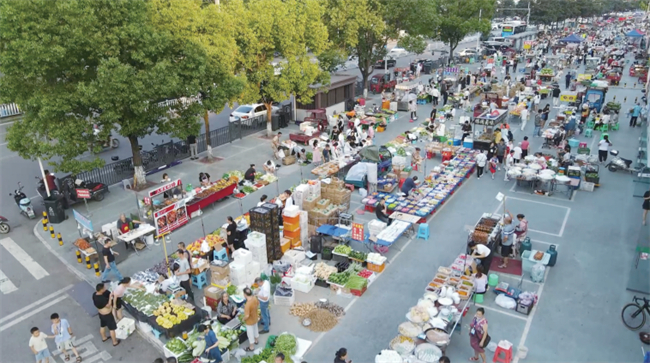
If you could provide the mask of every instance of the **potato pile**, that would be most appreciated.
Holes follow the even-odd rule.
[[[312,311],[316,309],[316,307],[314,303],[295,303],[291,306],[290,310],[290,314],[299,317],[304,317]]]

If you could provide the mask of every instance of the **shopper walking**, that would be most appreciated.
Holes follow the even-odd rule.
[[[552,92],[553,103],[553,107],[558,107],[559,105],[559,99],[561,92],[560,88],[559,87],[555,87]]]
[[[49,363],[49,359],[51,356],[46,340],[46,339],[55,337],[49,336],[42,332],[36,327],[32,327],[30,331],[31,335],[29,342],[29,346],[35,356],[37,363]]]
[[[431,93],[432,95],[432,103],[434,107],[437,107],[439,103],[440,92],[436,86],[435,85],[432,89]]]
[[[496,155],[497,147],[496,148],[496,144],[493,140],[493,142],[491,142],[489,147],[487,151],[487,156],[488,160],[492,159],[492,157]]]
[[[529,110],[526,108],[522,109],[520,114],[521,122],[521,131],[524,131],[526,125],[528,121],[529,114]],[[532,102],[531,103],[532,105]]]
[[[494,179],[494,177],[498,167],[498,159],[496,155],[494,155],[489,161],[489,166],[492,179]]]
[[[608,140],[608,135],[604,135],[603,139],[599,141],[598,147],[599,149],[598,154],[600,163],[604,163],[607,159],[608,152],[609,148],[613,144]]]
[[[103,283],[96,284],[96,291],[92,297],[94,305],[98,309],[100,324],[100,334],[103,343],[109,339],[106,336],[105,329],[108,328],[110,337],[113,343],[113,346],[117,346],[120,342],[116,337],[117,324],[112,310],[114,296],[108,291]]]
[[[190,150],[190,159],[193,160],[198,159],[198,147],[197,140],[196,136],[192,134],[187,137],[187,142],[189,146]]]
[[[497,145],[497,150],[496,155],[499,162],[499,167],[498,165],[497,170],[500,170],[500,167],[503,163],[506,150],[506,145],[504,141],[500,140]]]
[[[346,348],[340,348],[336,353],[334,361],[334,363],[351,363],[351,361],[352,360],[348,359],[348,353]]]
[[[270,320],[269,308],[270,296],[270,282],[267,280],[263,280],[259,277],[255,279],[255,283],[260,287],[257,293],[257,299],[258,297],[261,313],[261,317],[262,331],[260,331],[260,334],[264,334],[269,332],[271,323]]]
[[[488,324],[487,320],[484,316],[485,312],[484,308],[478,308],[470,325],[470,343],[472,348],[474,349],[475,355],[469,359],[472,361],[478,361],[480,356],[482,360],[482,363],[486,363],[485,348],[489,342],[488,335]]]
[[[509,181],[509,177],[508,172],[514,165],[514,150],[508,153],[505,159],[505,163],[504,172],[505,170],[504,177],[504,181]]]
[[[107,239],[102,250],[103,257],[105,265],[105,269],[99,279],[103,282],[109,282],[108,277],[109,273],[113,272],[118,280],[122,280],[123,276],[118,269],[115,262],[115,255],[119,255],[119,253],[111,251],[112,240]]]
[[[650,190],[644,193],[643,198],[643,202],[642,206],[643,212],[643,225],[646,225],[646,220],[648,212],[650,209]]]
[[[417,104],[415,100],[410,100],[408,105],[408,109],[410,112],[410,122],[415,122],[413,121],[417,120]]]
[[[638,118],[640,116],[641,110],[641,106],[637,103],[631,111],[631,115],[629,127],[636,127]]]
[[[178,250],[179,258],[178,263],[173,265],[173,271],[174,275],[178,278],[180,282],[180,286],[185,290],[189,298],[194,302],[194,297],[191,286],[190,280],[191,268],[189,264],[184,252],[180,249]]]
[[[497,267],[504,269],[508,267],[509,258],[513,251],[512,250],[514,242],[515,236],[515,231],[516,227],[513,222],[513,218],[511,213],[507,210],[507,214],[504,218],[504,226],[502,227],[501,242],[501,255],[503,259],[503,263]]]
[[[82,358],[72,343],[72,338],[73,332],[71,327],[67,319],[61,319],[57,313],[52,313],[51,318],[52,323],[51,330],[53,335],[58,349],[64,354],[64,360],[69,362],[70,356],[67,351],[71,349],[76,358],[76,362],[81,362]]]
[[[477,174],[477,179],[481,179],[480,178],[484,171],[484,169],[487,163],[487,156],[486,151],[482,151],[476,156]]]
[[[528,157],[528,151],[530,144],[528,140],[528,136],[524,136],[523,141],[519,144],[521,144],[520,146],[522,151],[521,156],[523,160],[527,155]]]
[[[248,352],[252,352],[258,342],[259,337],[258,326],[259,316],[257,310],[259,306],[259,301],[253,294],[250,288],[244,288],[244,293],[246,301],[244,311],[244,320],[246,327],[246,331],[248,339],[250,344],[248,348],[244,349]]]
[[[514,153],[513,155],[514,161],[515,164],[520,162],[523,154],[522,143],[523,142],[519,142],[513,149]]]

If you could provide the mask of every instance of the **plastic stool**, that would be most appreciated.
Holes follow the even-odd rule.
[[[499,280],[499,276],[496,274],[490,274],[488,277],[488,285],[494,287],[498,285]]]
[[[222,248],[222,249],[218,251],[216,249],[213,253],[213,259],[216,260],[220,260],[228,262],[229,260],[227,252],[228,251],[224,248]]]
[[[206,270],[197,275],[192,275],[191,279],[192,281],[192,285],[196,286],[197,288],[202,289],[203,287],[208,285],[207,278],[207,270]]]
[[[589,128],[588,127],[585,131],[584,137],[589,137],[589,138],[593,136],[593,129]]]
[[[587,143],[585,142],[580,142],[579,145],[579,149],[581,148],[585,148],[587,147]]]
[[[159,339],[161,334],[161,332],[153,328],[152,327],[152,332],[157,339]]]
[[[616,130],[616,131],[619,130],[619,126],[620,127],[618,122],[614,123],[616,124],[611,125],[610,129],[613,131]]]
[[[484,294],[474,294],[473,299],[475,303],[483,303],[484,299]]]
[[[589,128],[593,129],[595,125],[595,122],[592,120],[586,122],[586,127]]]
[[[493,362],[497,362],[510,363],[512,359],[512,346],[509,342],[510,346],[508,348],[504,348],[500,342],[495,351],[494,357],[493,358]],[[500,357],[501,353],[504,353],[504,358]]]
[[[355,188],[353,184],[345,184],[345,187],[349,189],[351,190],[349,191],[354,191]]]
[[[420,223],[418,229],[417,239],[421,238],[427,240],[429,239],[429,225],[425,223]]]

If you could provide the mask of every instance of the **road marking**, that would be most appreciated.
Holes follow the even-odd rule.
[[[22,316],[12,321],[5,324],[0,327],[0,332],[4,331],[21,322],[29,318],[34,315],[35,315],[48,308],[66,299],[68,295],[63,295],[53,300],[52,300],[45,304],[40,306],[29,313]]]
[[[558,247],[559,249],[559,244],[557,243],[552,243],[539,240],[534,239],[530,239],[532,243],[533,242],[540,243],[548,245],[555,245],[557,249]]]
[[[71,284],[47,296],[46,296],[39,300],[34,302],[31,304],[24,307],[23,308],[0,319],[0,325],[22,314],[40,306],[45,303],[51,300],[57,296],[66,292],[74,286]]]
[[[44,277],[49,276],[49,273],[39,264],[25,251],[9,237],[0,240],[0,244],[7,249],[8,252],[17,259],[20,264],[23,265],[34,278],[38,280],[42,279]]]
[[[8,294],[12,292],[17,290],[17,288],[5,274],[0,269],[0,291],[4,294]]]
[[[91,334],[89,334],[81,338],[79,338],[75,336],[72,337],[72,342],[73,346],[78,347],[82,344],[89,341],[93,339],[95,337]],[[58,349],[51,354],[55,356],[61,354],[61,351]]]
[[[525,343],[530,330],[531,325],[537,310],[538,310],[539,304],[536,304],[532,309],[528,317],[527,322],[524,328],[518,347],[524,346]],[[543,291],[545,283],[547,280],[550,269],[546,268],[544,279],[544,283],[542,283],[537,293],[537,302],[541,301]],[[520,356],[516,355],[512,363],[519,363],[519,357]]]

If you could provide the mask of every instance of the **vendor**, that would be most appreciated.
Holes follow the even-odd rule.
[[[232,217],[228,215],[227,220],[227,226],[226,230],[227,238],[227,246],[231,253],[238,249],[239,241],[237,227],[237,225]]]
[[[462,126],[462,130],[463,134],[461,140],[461,142],[464,142],[464,139],[471,134],[472,130],[472,128],[469,122],[470,121],[465,121],[465,122]]]
[[[118,234],[123,234],[128,232],[133,229],[136,229],[140,223],[141,224],[143,223],[142,222],[138,220],[130,220],[132,219],[126,217],[125,214],[121,214],[117,223]]]
[[[375,208],[375,211],[377,219],[389,225],[391,224],[392,220],[389,218],[388,213],[387,207],[385,203],[385,199],[381,198]]]
[[[267,203],[268,196],[265,194],[260,197],[260,202],[257,203],[257,207],[259,207],[266,203]]]
[[[289,206],[293,206],[295,205],[293,200],[292,193],[290,190],[285,190],[283,194],[284,194],[284,201],[285,199],[284,206],[285,208]]]
[[[410,193],[415,187],[416,189],[418,177],[416,176],[411,177],[413,178],[406,178],[401,188],[401,192],[405,194],[405,196],[409,196]]]
[[[255,164],[250,164],[250,166],[247,170],[244,175],[244,181],[243,179],[240,183],[240,185],[243,185],[243,182],[246,181],[251,182],[249,183],[254,184],[255,179],[255,175],[256,171],[255,168]]]
[[[136,288],[141,290],[146,291],[146,290],[142,284],[138,282],[132,281],[130,277],[126,277],[119,281],[119,285],[115,289],[113,292],[114,297],[113,302],[113,308],[116,314],[116,318],[118,323],[123,317],[122,309],[123,305],[122,298],[126,292],[127,288]]]
[[[214,331],[205,325],[199,325],[198,330],[200,334],[204,335],[206,344],[205,353],[211,361],[218,362],[222,362],[222,359],[219,347],[218,346],[218,340]]]
[[[276,166],[275,162],[269,160],[263,165],[264,171],[265,171],[267,175],[275,175],[276,170]]]
[[[413,134],[412,132],[407,130],[406,132],[405,130],[405,134],[406,138],[411,142],[419,140],[418,139],[417,135]]]
[[[201,186],[205,187],[210,185],[210,176],[209,174],[205,172],[201,172],[199,175],[199,181]]]
[[[228,293],[224,291],[222,294],[216,309],[217,319],[220,323],[225,325],[237,316],[237,308],[235,304],[229,299]]]
[[[414,152],[411,157],[412,157],[411,164],[412,168],[416,171],[420,171],[423,162],[423,158],[421,154],[420,155],[421,149],[418,147],[416,147]]]
[[[475,259],[472,264],[472,271],[477,271],[477,265],[476,261],[477,259],[484,269],[488,269],[490,266],[485,266],[487,257],[491,254],[490,248],[483,244],[479,244],[473,241],[470,241],[468,247],[472,250],[471,257]]]
[[[272,138],[271,148],[272,147],[273,154],[275,159],[280,159],[279,152],[281,149],[281,145],[280,138],[282,134],[283,133],[279,132]]]
[[[190,276],[192,272],[190,264],[185,256],[185,252],[179,249],[177,252],[180,257],[178,260],[178,262],[173,265],[172,271],[179,281],[180,286],[184,289],[189,299],[195,302],[195,298],[194,297],[191,285]]]

